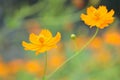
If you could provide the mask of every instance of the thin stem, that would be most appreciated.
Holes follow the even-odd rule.
[[[47,68],[47,51],[45,54],[45,66],[44,71],[43,80],[46,80],[46,76]]]
[[[97,28],[95,33],[87,43],[79,50],[72,56],[69,58],[63,63],[53,72],[46,78],[48,79],[49,78],[54,74],[63,66],[68,62],[75,57],[85,49],[93,40],[96,36],[99,30],[98,28]]]

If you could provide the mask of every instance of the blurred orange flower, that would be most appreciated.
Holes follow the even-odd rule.
[[[23,45],[25,50],[29,50],[36,51],[36,54],[38,54],[49,50],[53,48],[54,48],[58,47],[56,45],[58,41],[59,43],[61,36],[61,35],[58,31],[55,37],[53,37],[50,31],[46,29],[43,29],[40,33],[39,35],[35,35],[34,33],[31,33],[29,39],[31,43],[27,43],[24,41],[22,42],[22,46]]]
[[[41,63],[36,60],[32,60],[34,61],[29,61],[25,64],[25,68],[29,73],[36,74],[38,73],[42,75],[43,74],[43,70],[44,70],[42,65],[40,64]]]
[[[51,56],[50,55],[49,63],[49,67],[53,69],[58,68],[56,67],[60,66],[60,64],[61,64],[65,61],[65,57],[61,56],[63,55],[58,54],[57,55]]]
[[[80,18],[81,16],[81,19],[86,23],[84,24],[90,25],[90,27],[96,26],[97,27],[101,29],[102,29],[110,24],[114,21],[114,16],[113,18],[114,12],[114,10],[112,10],[108,12],[108,11],[105,6],[99,6],[99,8],[97,9],[92,6],[88,8],[87,9],[87,15],[83,14],[81,14]]]
[[[11,73],[15,74],[20,70],[23,68],[23,61],[19,59],[18,60],[14,60],[8,63],[9,69]]]
[[[90,47],[94,49],[98,49],[102,48],[103,43],[102,45],[102,39],[100,37],[96,37],[92,42],[90,45]]]
[[[120,46],[120,33],[116,32],[109,32],[104,35],[105,41],[106,43],[117,46]]]
[[[94,55],[97,61],[102,64],[106,64],[109,63],[112,57],[112,56],[109,51],[108,51],[104,49],[100,49],[98,52],[98,49],[95,53],[95,55]],[[97,54],[96,55],[96,53],[97,53]]]
[[[8,69],[7,65],[0,61],[0,77],[5,77],[9,75],[9,67]]]

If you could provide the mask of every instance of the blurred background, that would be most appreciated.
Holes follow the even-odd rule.
[[[74,55],[75,50],[80,49],[90,38],[94,33],[96,28],[90,28],[86,25],[80,19],[80,14],[85,12],[87,7],[92,5],[93,6],[98,7],[99,5],[103,5],[107,6],[108,10],[113,9],[115,10],[115,18],[116,18],[113,24],[112,24],[108,27],[104,29],[100,30],[97,36],[91,44],[78,56],[73,59],[68,63],[61,68],[57,73],[52,76],[49,80],[120,80],[120,20],[119,22],[120,16],[120,0],[0,0],[0,80],[41,80],[44,70],[44,54],[41,54],[37,56],[36,57],[35,52],[29,51],[25,51],[22,46],[21,43],[24,39],[24,41],[29,41],[28,38],[29,38],[29,34],[32,33],[39,34],[40,30],[46,28],[50,30],[55,36],[56,32],[61,32],[62,36],[62,40],[61,41],[58,45],[58,49],[53,49],[48,52],[48,70],[47,75],[48,75],[52,72],[61,64],[68,58],[73,55]],[[73,41],[70,37],[72,33],[76,34],[76,37]]]

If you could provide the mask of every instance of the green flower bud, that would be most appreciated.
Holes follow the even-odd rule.
[[[75,39],[76,37],[76,35],[75,34],[71,34],[71,39]]]

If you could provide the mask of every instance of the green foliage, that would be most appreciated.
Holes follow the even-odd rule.
[[[12,27],[16,28],[20,27],[26,17],[32,17],[33,15],[33,18],[37,20],[43,25],[46,27],[58,27],[63,25],[71,21],[72,22],[77,21],[80,19],[76,16],[79,16],[80,12],[76,13],[72,13],[74,12],[74,8],[71,5],[67,6],[65,5],[65,1],[67,0],[42,0],[44,1],[39,1],[39,2],[31,6],[27,5],[21,7],[20,9],[16,10],[15,10],[14,14],[10,16],[8,15],[5,20],[8,27]]]

